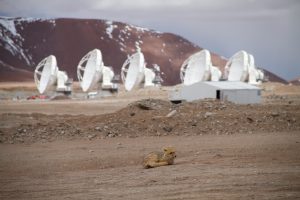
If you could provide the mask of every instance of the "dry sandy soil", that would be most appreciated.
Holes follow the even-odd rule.
[[[263,103],[259,105],[238,105],[210,100],[172,105],[166,99],[170,88],[141,90],[130,93],[120,92],[117,96],[91,100],[61,100],[51,101],[31,100],[10,100],[16,94],[23,96],[36,94],[33,84],[6,83],[0,85],[0,97],[4,97],[0,104],[0,199],[296,199],[300,197],[300,87],[269,83],[263,85]],[[144,155],[150,152],[159,150],[165,146],[174,146],[178,152],[174,165],[150,169],[143,169],[141,163]]]

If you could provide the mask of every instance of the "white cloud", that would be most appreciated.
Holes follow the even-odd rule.
[[[109,14],[125,16],[127,14],[131,15],[136,12],[142,18],[156,18],[160,16],[175,16],[179,18],[183,17],[184,18],[190,16],[200,16],[206,18],[213,18],[227,16],[254,16],[274,15],[277,13],[289,9],[296,4],[300,4],[295,0],[263,0],[250,0],[246,1],[234,0],[225,0],[221,1],[217,0],[137,0],[52,0],[48,1],[34,0],[0,0],[0,13],[12,16],[33,16],[64,17],[101,17],[101,11]]]
[[[191,0],[174,0],[170,1],[154,0],[128,0],[124,1],[120,0],[113,0],[115,1],[109,0],[102,0],[100,1],[94,1],[95,5],[94,3],[95,8],[102,10],[104,9],[121,10],[130,10],[139,9],[144,10],[155,9],[159,9],[167,7],[174,7],[190,5],[191,4]]]

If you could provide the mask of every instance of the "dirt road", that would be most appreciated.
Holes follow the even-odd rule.
[[[296,133],[264,133],[248,135],[241,134],[226,136],[209,135],[185,137],[181,136],[175,137],[116,138],[93,140],[59,141],[50,143],[26,145],[22,144],[1,144],[0,149],[0,199],[149,199],[295,199],[300,198],[300,158],[298,152],[300,152],[300,135]],[[167,144],[176,147],[178,156],[175,165],[151,169],[143,169],[140,163],[144,155],[148,152],[159,149]]]

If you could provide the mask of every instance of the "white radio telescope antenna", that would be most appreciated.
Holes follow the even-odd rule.
[[[37,66],[34,72],[34,77],[35,83],[39,92],[39,93],[43,94],[44,93],[52,86],[56,85],[56,91],[58,92],[62,92],[68,94],[72,93],[71,92],[71,82],[68,77],[65,71],[59,71],[57,64],[56,57],[52,55],[50,55],[41,61]]]
[[[226,64],[225,68],[227,76],[228,81],[239,81],[246,82],[248,77],[249,61],[249,57],[246,51],[239,51],[230,58]]]
[[[154,83],[156,76],[153,70],[146,67],[144,56],[142,52],[138,51],[138,52],[129,57],[124,63],[121,70],[121,77],[127,91],[129,91],[135,88],[139,87],[143,84],[144,87],[150,86],[154,86],[155,84]]]
[[[203,50],[198,52],[192,55],[187,59],[184,62],[181,67],[180,74],[181,81],[182,81],[184,85],[189,85],[202,81],[217,81],[220,79],[221,75],[221,71],[216,67],[212,66],[211,56],[209,51],[205,49]]]
[[[104,66],[104,63],[103,63],[101,51],[98,49],[94,49],[86,54],[80,61],[77,67],[77,76],[83,91],[85,92],[89,91],[95,87],[99,83],[101,83],[101,89],[117,89],[117,85],[112,82],[113,76],[114,78],[114,73],[111,67]]]
[[[262,80],[264,76],[263,71],[258,69],[255,67],[255,63],[253,55],[247,53],[247,52],[243,51],[239,51],[230,58],[227,63],[225,67],[226,77],[228,81],[238,81],[247,82],[251,84],[259,84]]]

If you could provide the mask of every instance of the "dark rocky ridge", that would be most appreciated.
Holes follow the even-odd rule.
[[[297,78],[290,81],[288,82],[291,84],[296,85],[300,85],[300,77]]]
[[[121,67],[127,56],[133,54],[137,48],[142,48],[148,68],[157,63],[161,67],[162,75],[164,81],[163,85],[173,85],[180,82],[179,75],[180,67],[184,60],[194,53],[202,49],[202,48],[177,35],[170,33],[163,33],[123,23],[92,19],[51,19],[47,20],[41,19],[19,18],[0,18],[0,81],[22,81],[33,80],[33,72],[36,65],[45,57],[51,54],[56,56],[59,68],[66,71],[70,77],[77,81],[76,71],[77,65],[80,60],[86,53],[95,48],[101,49],[105,66],[112,66],[116,74],[119,74]],[[226,59],[216,54],[212,53],[212,58],[213,64],[223,70],[226,63]],[[286,83],[286,81],[270,72],[265,71],[270,81],[281,82]]]

